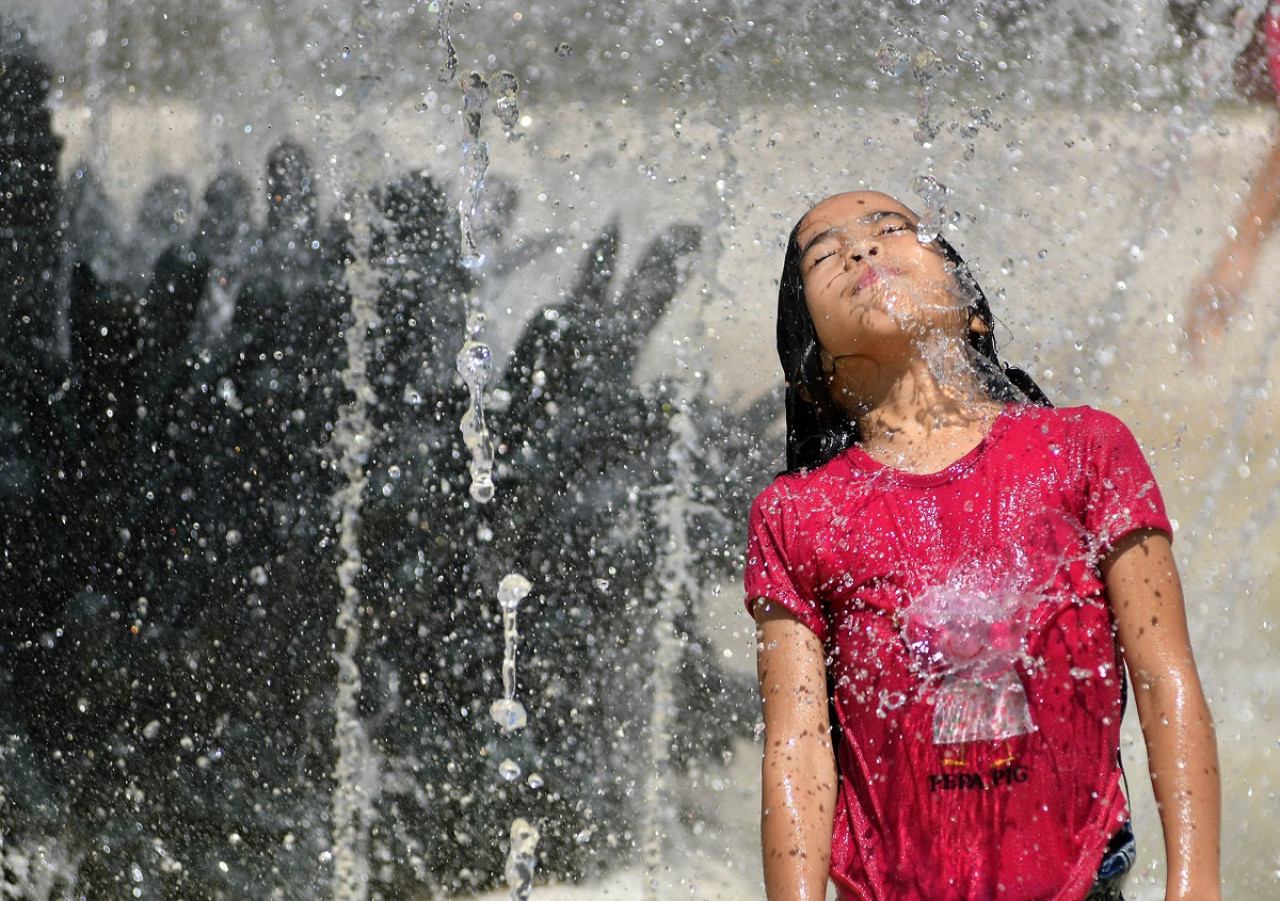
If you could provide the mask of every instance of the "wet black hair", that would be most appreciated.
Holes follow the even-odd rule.
[[[857,426],[830,396],[815,325],[805,297],[798,236],[803,217],[789,235],[778,294],[777,349],[786,382],[786,462],[788,472],[817,467],[862,440]],[[1050,406],[1047,396],[1023,370],[1002,364],[997,354],[994,317],[984,293],[966,263],[952,245],[939,235],[934,240],[949,264],[968,309],[986,325],[985,331],[968,330],[967,338],[971,360],[992,399]]]

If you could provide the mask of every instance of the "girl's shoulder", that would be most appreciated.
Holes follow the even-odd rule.
[[[1037,428],[1044,434],[1059,437],[1078,437],[1088,439],[1105,439],[1115,436],[1130,436],[1131,432],[1123,420],[1111,413],[1085,405],[1070,407],[1048,407],[1029,405],[1019,405],[1011,410],[1013,421],[1023,428]]]
[[[843,452],[831,460],[815,468],[780,472],[773,479],[757,496],[754,505],[758,507],[767,505],[773,507],[795,505],[804,508],[812,508],[830,497],[834,487],[849,476],[849,467]]]

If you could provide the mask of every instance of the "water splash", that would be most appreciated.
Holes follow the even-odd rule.
[[[509,888],[512,901],[527,901],[531,895],[536,864],[536,849],[540,836],[539,831],[531,824],[523,818],[516,818],[512,823],[510,833],[510,848],[506,862],[505,875]]]
[[[1127,288],[1133,281],[1146,249],[1166,236],[1163,209],[1168,199],[1177,197],[1181,190],[1181,180],[1188,170],[1193,136],[1207,129],[1213,118],[1215,105],[1232,79],[1234,61],[1242,56],[1259,27],[1259,21],[1268,7],[1268,0],[1248,0],[1238,6],[1230,17],[1230,28],[1220,23],[1228,4],[1218,2],[1198,9],[1195,26],[1205,38],[1194,45],[1187,83],[1191,93],[1184,103],[1175,105],[1165,141],[1159,146],[1146,167],[1149,178],[1141,183],[1142,202],[1133,204],[1142,216],[1127,232],[1121,242],[1129,251],[1118,257],[1112,279],[1112,290],[1086,322],[1096,334],[1089,342],[1095,346],[1106,346],[1107,334],[1128,315]],[[1092,367],[1096,385],[1101,385],[1105,367]]]
[[[498,599],[503,621],[504,641],[504,656],[502,668],[503,697],[491,704],[490,717],[507,733],[523,728],[527,719],[523,705],[515,699],[515,658],[518,639],[517,618],[518,605],[533,589],[529,580],[518,573],[510,573],[501,580],[498,590]],[[540,836],[538,830],[526,820],[518,817],[511,823],[510,846],[504,871],[513,901],[526,901],[531,895],[536,862],[535,851]],[[509,758],[499,763],[499,775],[505,782],[514,782],[522,773],[521,767]],[[537,788],[541,783],[540,777],[530,776],[530,787]]]
[[[446,59],[444,65],[438,70],[438,78],[440,82],[445,83],[451,82],[455,76],[458,64],[458,59],[455,47],[452,41],[450,18],[455,0],[436,0],[431,6],[438,12],[437,29],[440,39],[444,44],[446,52]]]
[[[519,603],[532,589],[532,584],[523,575],[512,573],[503,578],[499,585],[498,598],[503,620],[504,642],[504,658],[502,668],[503,698],[493,702],[490,708],[491,717],[506,733],[525,727],[527,718],[525,709],[521,703],[515,700],[515,658],[518,639],[517,610]],[[518,766],[512,776],[503,776],[509,780],[516,778],[520,772]]]
[[[463,146],[463,196],[459,203],[462,252],[462,265],[467,268],[477,268],[485,263],[485,255],[479,251],[474,239],[474,225],[489,163],[488,144],[480,136],[483,108],[489,96],[489,84],[479,71],[470,71],[459,80],[464,95],[462,116],[464,129]]]
[[[332,820],[333,898],[361,901],[368,896],[369,873],[368,836],[374,815],[373,801],[380,778],[372,744],[358,710],[362,683],[357,657],[361,641],[360,610],[364,607],[357,582],[364,569],[359,539],[368,461],[375,431],[368,414],[375,397],[368,375],[368,351],[366,339],[377,317],[374,302],[378,289],[378,277],[368,262],[376,207],[366,193],[357,193],[349,219],[356,250],[346,271],[346,284],[350,298],[350,325],[345,330],[347,365],[340,376],[352,399],[340,408],[332,442],[345,483],[334,494],[330,501],[338,516],[339,563],[336,572],[342,595],[335,627],[341,641],[334,655],[337,671],[334,747],[336,754],[331,812]]]
[[[670,427],[676,439],[670,453],[676,475],[660,513],[660,523],[666,535],[661,584],[667,588],[657,607],[653,624],[655,643],[651,682],[652,704],[648,729],[648,759],[650,768],[644,785],[644,805],[645,815],[643,849],[645,872],[642,898],[654,901],[659,897],[659,873],[666,857],[665,844],[673,829],[668,783],[672,745],[672,723],[676,714],[675,675],[679,668],[682,643],[677,630],[677,620],[680,610],[694,591],[691,546],[687,529],[694,481],[693,465],[700,439],[689,415],[673,416]]]
[[[514,73],[507,71],[499,71],[492,76],[490,83],[490,88],[494,96],[494,112],[502,123],[505,131],[509,136],[513,133],[519,121],[518,95],[519,83]]]
[[[918,238],[923,243],[930,243],[935,240],[947,222],[946,202],[951,192],[949,188],[930,175],[919,175],[912,179],[909,190],[924,200],[924,210],[917,227]]]
[[[918,87],[918,102],[917,124],[912,137],[923,147],[929,147],[942,130],[944,124],[934,113],[932,99],[938,75],[954,70],[938,52],[928,44],[919,29],[899,30],[899,34],[910,38],[919,45],[913,54],[886,40],[880,40],[875,56],[876,64],[881,72],[893,78],[901,78],[909,69]],[[977,69],[981,69],[981,63],[969,54],[963,61]]]
[[[471,455],[469,468],[471,478],[470,495],[478,504],[492,501],[495,491],[492,473],[494,465],[494,442],[486,422],[483,400],[484,389],[492,375],[492,361],[490,347],[478,339],[487,317],[477,313],[468,318],[467,337],[456,357],[456,366],[469,390],[469,402],[460,424],[464,442]]]

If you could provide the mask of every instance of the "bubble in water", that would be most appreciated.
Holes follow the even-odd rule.
[[[906,53],[898,49],[894,44],[882,41],[876,53],[876,62],[878,67],[883,73],[892,77],[900,77],[906,70],[908,63],[908,57]]]
[[[572,51],[572,48],[570,44],[566,42],[561,42],[555,47],[555,52],[558,57],[563,59],[569,57]]]
[[[527,716],[525,708],[519,701],[503,698],[493,702],[490,707],[490,718],[506,732],[515,731],[523,728],[527,722]]]
[[[513,781],[519,777],[522,771],[519,765],[509,758],[507,758],[500,763],[498,769],[500,776],[507,782]]]

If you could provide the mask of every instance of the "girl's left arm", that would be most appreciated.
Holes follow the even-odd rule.
[[[1217,901],[1220,897],[1220,781],[1214,728],[1192,653],[1181,586],[1168,536],[1158,530],[1142,529],[1124,536],[1109,552],[1102,567],[1124,660],[1130,675],[1147,750],[1152,785],[1163,828],[1167,861],[1166,901]]]

